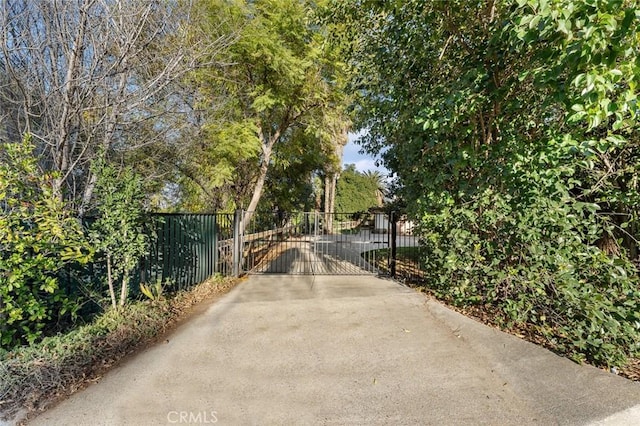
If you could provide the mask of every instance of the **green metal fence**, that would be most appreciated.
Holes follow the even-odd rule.
[[[139,277],[140,282],[150,283],[161,282],[173,290],[178,290],[192,286],[205,280],[216,273],[227,275],[229,267],[226,241],[232,237],[233,217],[225,214],[151,214],[150,219],[150,239],[149,254],[142,260]]]
[[[277,220],[266,215],[255,217],[246,229],[240,226],[246,213],[239,211],[234,214],[178,214],[158,213],[150,214],[146,222],[146,231],[149,237],[149,249],[131,278],[131,292],[138,293],[140,283],[150,284],[161,283],[166,291],[175,292],[195,285],[214,275],[237,276],[248,272],[263,273],[355,274],[376,272],[390,275],[399,279],[410,279],[421,271],[419,242],[412,232],[413,224],[404,218],[394,218],[392,227],[387,215],[380,213],[358,216],[329,214],[316,212],[276,216]],[[106,275],[106,259],[98,257],[88,265],[69,266],[60,273],[61,282],[70,294],[95,291],[102,292]],[[325,222],[333,224],[331,229],[325,229]],[[89,226],[90,218],[84,224]]]
[[[197,284],[216,274],[227,276],[232,275],[233,265],[233,215],[216,213],[208,214],[172,214],[155,213],[148,215],[145,224],[145,231],[149,238],[148,253],[140,260],[139,265],[131,276],[130,289],[133,295],[139,294],[139,283],[152,284],[161,282],[166,292],[173,292],[188,288]],[[94,260],[87,265],[73,264],[68,265],[57,274],[61,285],[69,295],[84,295],[91,303],[85,304],[83,310],[91,314],[99,310],[99,300],[105,289],[107,272],[105,258],[97,255]],[[84,226],[89,227],[93,218],[84,218]]]

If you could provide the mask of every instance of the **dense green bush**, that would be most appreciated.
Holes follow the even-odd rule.
[[[335,209],[335,213],[348,213],[365,212],[374,207],[379,207],[381,202],[381,196],[379,197],[381,182],[382,178],[377,174],[371,172],[365,173],[360,172],[356,169],[354,164],[348,164],[341,173],[338,180],[336,188]]]
[[[423,111],[423,125],[441,145],[431,150],[433,160],[447,163],[449,174],[425,172],[426,182],[433,182],[432,191],[422,197],[423,228],[432,253],[429,259],[434,274],[445,272],[439,283],[440,293],[457,303],[486,303],[500,308],[509,323],[533,325],[553,346],[579,360],[588,360],[600,365],[621,365],[628,356],[640,354],[640,294],[638,272],[631,261],[637,256],[637,202],[640,189],[637,182],[638,134],[638,106],[634,89],[640,74],[638,50],[634,46],[640,12],[622,1],[578,2],[566,0],[555,3],[522,0],[502,26],[498,25],[482,49],[490,57],[503,48],[504,57],[496,60],[517,71],[495,88],[497,69],[486,68],[473,80],[465,80],[479,69],[462,67],[464,77],[460,88],[449,99]],[[487,117],[495,126],[475,148],[465,145],[464,124],[480,110],[491,109]],[[517,49],[529,55],[525,61],[510,57]],[[448,142],[440,137],[456,136]]]
[[[46,325],[60,320],[62,316],[73,315],[78,308],[78,303],[60,287],[57,274],[64,265],[73,262],[86,262],[90,259],[92,252],[77,221],[70,216],[59,196],[53,193],[51,184],[53,176],[40,171],[28,136],[22,143],[0,143],[0,348],[7,348],[21,343],[32,342],[41,336]]]
[[[596,239],[598,228],[585,226],[594,222],[592,206],[541,198],[530,205],[515,204],[513,198],[487,191],[474,203],[464,206],[443,207],[438,214],[425,214],[422,223],[427,255],[425,259],[426,280],[440,297],[456,305],[477,304],[500,308],[504,327],[531,326],[549,340],[550,345],[578,360],[589,360],[600,365],[621,365],[628,356],[640,352],[640,294],[637,277],[628,273],[634,268],[625,257],[608,255],[594,245],[585,245],[583,241]]]
[[[640,9],[637,2],[625,0],[528,0],[488,2],[461,0],[442,2],[350,2],[336,0],[340,24],[348,27],[357,41],[349,46],[350,62],[357,71],[353,81],[358,103],[356,110],[359,127],[368,129],[363,137],[366,150],[382,154],[387,166],[397,175],[399,192],[406,200],[409,212],[420,222],[419,234],[427,247],[427,281],[441,296],[458,305],[482,304],[502,316],[505,323],[537,330],[556,350],[602,365],[616,365],[639,353],[640,331],[638,271],[634,263],[640,261],[640,105],[637,94],[640,77]]]
[[[145,195],[141,178],[129,167],[119,169],[103,160],[92,163],[92,172],[97,176],[95,192],[97,198],[94,211],[95,218],[90,227],[90,238],[95,247],[100,258],[106,265],[106,281],[111,302],[113,308],[124,305],[128,298],[130,290],[129,285],[132,274],[139,264],[140,259],[147,251],[149,237],[145,232],[144,225],[145,217],[144,205]],[[119,296],[116,296],[116,283],[120,283]]]

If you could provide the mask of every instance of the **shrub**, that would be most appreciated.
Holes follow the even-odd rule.
[[[59,194],[54,194],[51,185],[54,175],[39,171],[29,136],[20,143],[5,143],[0,145],[0,346],[6,348],[22,343],[33,342],[41,336],[46,325],[61,316],[74,314],[78,307],[77,303],[59,287],[57,274],[64,265],[73,262],[88,262],[92,253],[78,223],[70,214]]]
[[[144,194],[141,178],[129,167],[119,170],[101,160],[95,162],[92,166],[92,171],[97,177],[95,192],[97,197],[96,212],[96,220],[92,223],[90,232],[91,240],[106,263],[107,281],[111,303],[114,308],[124,305],[128,297],[131,274],[138,265],[140,257],[146,253],[148,242],[148,238],[144,231]],[[115,286],[116,281],[120,281],[119,301],[117,301]]]
[[[425,214],[422,221],[424,240],[428,254],[425,259],[428,280],[439,296],[456,305],[479,305],[498,308],[505,326],[529,327],[546,337],[552,347],[578,361],[589,361],[598,365],[623,365],[627,357],[640,353],[640,293],[636,269],[625,256],[605,253],[592,242],[607,229],[605,223],[599,225],[592,205],[539,194],[526,205],[511,196],[485,191],[473,204],[443,206],[441,212]]]

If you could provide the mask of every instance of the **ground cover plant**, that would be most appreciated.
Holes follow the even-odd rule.
[[[163,297],[157,293],[153,299],[135,301],[117,309],[110,309],[90,322],[67,333],[44,338],[38,343],[0,352],[0,418],[15,419],[44,409],[58,398],[65,396],[100,378],[106,370],[136,350],[152,342],[156,342],[166,332],[187,316],[191,308],[196,304],[227,292],[239,281],[218,277],[209,280],[191,289],[180,292],[172,297]]]

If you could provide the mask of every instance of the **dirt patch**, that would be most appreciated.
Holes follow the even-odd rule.
[[[619,372],[620,375],[634,381],[640,382],[640,359],[636,358],[632,358],[625,367],[621,368]]]

